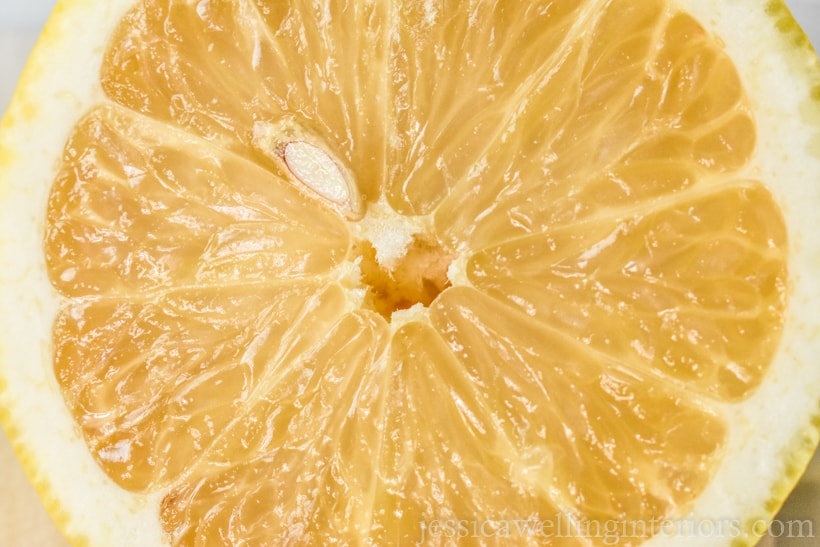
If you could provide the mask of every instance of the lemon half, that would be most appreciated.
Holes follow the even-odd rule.
[[[397,544],[726,545],[754,543],[817,447],[820,232],[820,72],[816,55],[782,3],[752,1],[372,2],[154,2],[72,0],[59,3],[31,57],[0,132],[1,272],[0,417],[25,468],[64,534],[77,545],[160,545]]]

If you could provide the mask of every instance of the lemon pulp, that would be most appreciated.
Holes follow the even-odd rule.
[[[786,234],[781,213],[764,185],[745,169],[755,150],[756,125],[732,61],[694,19],[664,1],[637,2],[539,2],[513,6],[488,2],[330,4],[260,3],[139,4],[123,20],[105,55],[101,82],[110,100],[89,113],[74,127],[49,202],[46,254],[51,281],[66,300],[54,329],[55,371],[67,402],[97,463],[115,482],[132,491],[167,490],[160,513],[167,535],[182,543],[295,539],[390,542],[416,541],[430,520],[547,519],[563,512],[583,521],[624,520],[648,522],[688,507],[705,488],[722,456],[728,433],[717,403],[744,400],[760,385],[779,340],[786,301]],[[307,142],[323,151],[355,185],[336,201],[295,179],[253,130],[261,123],[282,129],[281,142]],[[393,261],[378,259],[387,244],[358,228],[383,210],[382,230],[403,235]],[[362,212],[339,213],[354,193],[362,199]],[[421,309],[410,320],[392,322],[396,310]]]

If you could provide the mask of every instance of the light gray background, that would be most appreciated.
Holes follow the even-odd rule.
[[[21,538],[26,538],[27,545],[37,545],[41,547],[63,547],[67,546],[38,503],[36,496],[13,457],[10,445],[4,434],[0,430],[0,546],[12,546],[21,545]],[[0,0],[0,114],[5,111],[20,72],[41,28],[54,4],[55,0]],[[820,533],[820,456],[817,456],[804,479],[797,487],[781,513],[780,519],[812,519],[814,526],[815,539],[767,539],[760,545],[776,545],[780,547],[809,547],[817,544]],[[816,49],[820,50],[820,0],[786,0],[796,19],[803,27]]]

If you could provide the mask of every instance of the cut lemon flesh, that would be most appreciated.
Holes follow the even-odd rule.
[[[24,310],[22,323],[8,330],[0,378],[4,420],[71,536],[99,543],[202,545],[481,543],[609,545],[613,522],[621,545],[753,542],[816,445],[820,373],[809,361],[817,350],[820,249],[819,201],[820,71],[812,51],[783,38],[793,31],[776,7],[750,2],[724,6],[712,1],[388,2],[145,2],[67,3],[57,10],[4,126],[0,176],[13,182],[2,202],[6,225],[33,229],[2,245],[4,303]],[[79,67],[95,62],[99,75],[68,88],[42,68],[70,53]],[[714,524],[707,538],[669,526],[685,519]],[[91,493],[90,517],[75,507],[79,477]],[[83,26],[107,31],[95,39],[71,29],[92,12]],[[65,454],[68,477],[53,469],[54,449]],[[39,368],[29,374],[19,367],[26,355]]]

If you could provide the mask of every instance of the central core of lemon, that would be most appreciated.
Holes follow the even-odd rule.
[[[349,262],[357,266],[358,272],[355,285],[365,293],[362,306],[376,312],[389,321],[393,320],[393,313],[420,305],[426,308],[446,289],[452,285],[451,265],[457,257],[455,252],[440,242],[431,216],[402,215],[382,199],[367,204],[361,219],[348,221],[347,225],[353,241],[348,258]]]
[[[394,260],[388,265],[378,262],[376,248],[368,241],[357,241],[354,246],[354,253],[361,272],[361,281],[367,291],[364,305],[389,320],[394,312],[409,308],[417,304],[428,307],[438,295],[451,284],[447,276],[448,269],[453,259],[452,255],[430,238],[415,235],[402,256]]]

